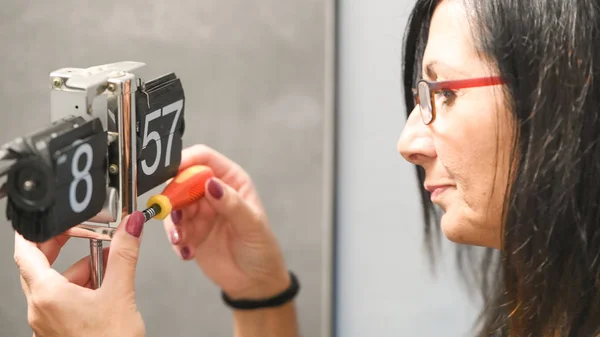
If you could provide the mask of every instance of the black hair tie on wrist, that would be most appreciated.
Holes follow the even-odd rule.
[[[279,294],[269,298],[260,300],[248,300],[244,299],[238,300],[234,300],[228,297],[226,293],[222,291],[222,299],[229,307],[240,310],[251,310],[263,308],[270,308],[280,306],[294,299],[300,290],[300,286],[297,278],[293,272],[289,271],[291,283],[288,288]]]

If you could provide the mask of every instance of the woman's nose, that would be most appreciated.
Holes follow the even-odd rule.
[[[419,108],[417,105],[411,112],[400,137],[397,144],[398,152],[408,161],[417,165],[423,165],[428,161],[433,159],[437,156],[430,128],[422,122]]]

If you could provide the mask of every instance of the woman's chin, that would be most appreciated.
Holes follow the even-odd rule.
[[[441,229],[447,239],[454,243],[468,245],[489,247],[493,248],[495,245],[489,234],[489,231],[475,225],[472,220],[467,218],[464,214],[455,211],[451,206],[442,215],[440,223]]]
[[[444,211],[441,217],[440,225],[442,231],[447,239],[455,243],[462,244],[469,244],[466,234],[465,226],[458,221],[451,212]]]

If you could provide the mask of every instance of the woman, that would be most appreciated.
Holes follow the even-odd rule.
[[[405,42],[404,85],[409,117],[398,143],[399,153],[417,167],[425,213],[426,232],[438,225],[449,240],[467,246],[483,246],[489,249],[479,269],[485,303],[478,336],[596,336],[600,334],[600,229],[600,188],[594,185],[600,178],[600,117],[598,111],[600,104],[600,7],[595,0],[548,0],[526,1],[504,0],[418,0],[410,18]],[[235,307],[238,299],[250,299],[264,304],[264,299],[280,294],[293,283],[250,178],[239,166],[207,147],[198,146],[185,150],[183,167],[202,163],[214,168],[218,178],[207,183],[208,196],[196,205],[173,215],[166,223],[167,232],[179,257],[196,261],[205,274],[223,289],[228,304]],[[109,328],[121,335],[143,336],[143,325],[131,296],[106,299],[78,285],[86,282],[75,276],[86,272],[84,265],[75,266],[63,279],[51,271],[49,264],[56,255],[58,244],[40,247],[47,259],[33,247],[17,239],[16,252],[30,306],[30,321],[40,336],[75,336],[69,332],[84,325],[89,336],[104,335]],[[234,309],[236,336],[298,336],[293,299],[280,305],[254,310]],[[109,257],[106,283],[98,292],[116,288],[123,294],[133,293],[133,271],[138,242],[120,231],[123,244],[116,240]],[[106,312],[106,316],[74,319],[64,313],[81,309],[93,302],[101,306],[114,300],[122,304],[118,312]],[[111,269],[126,268],[127,284],[117,285],[110,277]],[[60,285],[51,289],[37,278],[54,279]],[[438,219],[434,204],[444,213]],[[113,322],[111,327],[100,326],[100,322]]]

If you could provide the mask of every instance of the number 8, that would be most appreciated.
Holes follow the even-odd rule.
[[[78,147],[73,156],[71,167],[71,171],[74,178],[70,186],[69,197],[70,205],[73,211],[77,213],[81,213],[88,207],[91,200],[93,187],[90,171],[92,166],[93,152],[92,147],[87,143]],[[76,193],[77,187],[82,180],[86,185],[86,193],[83,201],[78,202]],[[85,155],[85,166],[83,170],[79,170],[78,165],[79,160],[82,155]],[[78,141],[74,144],[80,143]]]

